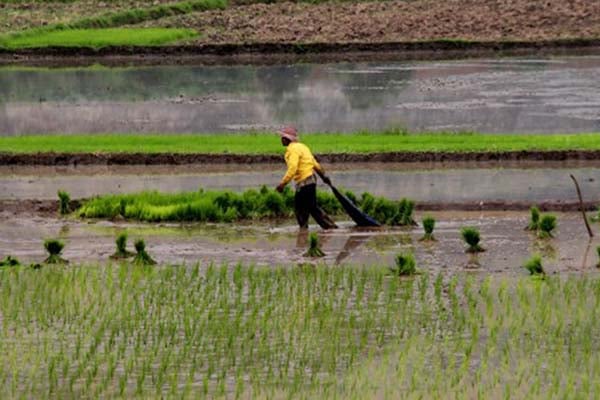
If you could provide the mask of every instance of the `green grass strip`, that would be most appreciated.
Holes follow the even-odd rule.
[[[541,151],[564,150],[600,150],[600,135],[592,133],[532,135],[504,134],[459,134],[441,133],[407,134],[389,134],[383,133],[327,134],[309,134],[301,135],[301,140],[310,146],[313,152],[320,154],[335,153],[410,152],[490,152],[536,150]],[[273,133],[251,134],[148,135],[121,134],[101,135],[58,135],[7,137],[0,138],[0,152],[27,153],[50,152],[73,153],[192,153],[231,154],[282,154],[284,150],[277,135]]]
[[[66,24],[54,24],[43,27],[30,29],[19,32],[15,32],[0,36],[0,48],[7,48],[12,49],[16,48],[17,39],[22,39],[28,37],[38,37],[46,33],[68,30],[102,28],[108,28],[141,23],[145,21],[159,19],[164,17],[185,14],[196,11],[201,11],[221,8],[222,9],[226,8],[227,4],[227,0],[190,0],[171,4],[159,5],[154,7],[135,9],[118,12],[111,12],[96,16],[82,19]]]
[[[53,47],[84,47],[99,48],[109,46],[151,46],[164,44],[190,38],[197,36],[196,31],[189,29],[149,28],[111,28],[107,29],[86,29],[66,30],[42,33],[38,36],[29,36],[19,37],[11,40],[6,44],[10,48],[30,48]]]
[[[260,190],[248,190],[242,193],[227,191],[205,191],[174,193],[147,192],[119,195],[105,195],[88,200],[77,212],[78,217],[113,219],[120,216],[129,220],[152,222],[232,222],[240,220],[272,218],[286,218],[292,216],[294,211],[294,193],[289,186],[281,193],[263,186]],[[365,193],[359,198],[352,192],[346,192],[347,197],[378,221],[393,226],[409,225],[414,222],[412,216],[415,202],[405,199],[398,201],[390,200]],[[318,204],[329,214],[334,215],[343,213],[340,203],[331,193],[318,191]]]

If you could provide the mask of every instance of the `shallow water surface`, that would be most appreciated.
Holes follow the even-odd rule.
[[[151,132],[175,133],[228,132],[271,129],[286,123],[295,123],[302,131],[333,131],[348,132],[363,129],[380,130],[392,127],[405,127],[413,131],[462,130],[488,132],[515,132],[536,133],[600,131],[600,57],[556,57],[544,59],[504,59],[428,62],[276,65],[272,66],[174,66],[115,68],[100,67],[59,69],[0,68],[0,135],[60,133]]]

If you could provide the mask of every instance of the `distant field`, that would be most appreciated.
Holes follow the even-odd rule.
[[[486,152],[536,150],[546,151],[557,150],[600,150],[600,134],[591,133],[540,135],[448,133],[408,134],[401,132],[376,132],[372,133],[338,134],[309,134],[301,135],[301,140],[310,145],[315,153],[365,153],[388,152]],[[280,154],[284,151],[275,132],[250,134],[146,135],[120,134],[103,135],[43,136],[0,137],[0,151],[18,153],[59,152],[64,153],[195,153],[230,154]]]
[[[165,44],[184,39],[192,38],[198,35],[196,31],[188,29],[140,28],[136,29],[108,28],[110,29],[80,29],[49,32],[43,32],[38,35],[32,36],[17,37],[4,42],[0,41],[0,45],[9,48],[33,48],[59,46],[62,47],[87,47],[98,48],[108,46],[148,46]]]

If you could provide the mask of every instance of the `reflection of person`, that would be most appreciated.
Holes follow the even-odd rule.
[[[286,173],[281,182],[277,187],[277,191],[281,192],[288,182],[294,179],[296,183],[295,206],[295,213],[300,228],[304,229],[308,228],[308,223],[309,215],[312,215],[318,224],[324,229],[338,228],[335,222],[317,205],[316,188],[316,181],[315,171],[321,176],[324,182],[330,184],[329,178],[324,174],[324,170],[316,160],[308,147],[298,141],[298,134],[294,127],[289,126],[282,129],[278,132],[281,137],[281,144],[286,147],[285,160],[288,168]]]

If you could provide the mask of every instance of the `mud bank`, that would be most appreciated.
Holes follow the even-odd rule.
[[[113,46],[98,49],[92,48],[49,47],[32,49],[12,50],[0,49],[0,65],[63,66],[84,66],[98,63],[109,66],[130,65],[233,65],[241,64],[266,65],[289,63],[384,61],[418,61],[475,58],[539,55],[587,55],[600,53],[600,39],[559,39],[538,41],[470,41],[436,40],[419,42],[355,43],[305,43],[206,44],[179,46],[155,46],[151,47]]]
[[[283,156],[279,155],[208,154],[160,153],[155,154],[139,153],[42,153],[28,154],[0,153],[0,166],[26,166],[30,165],[51,166],[102,165],[173,165],[196,164],[277,164],[283,162]],[[395,152],[356,154],[344,153],[318,154],[319,161],[327,163],[434,163],[457,162],[496,162],[543,161],[592,161],[600,159],[600,150],[562,150],[560,151],[471,152],[464,153],[454,152]]]

